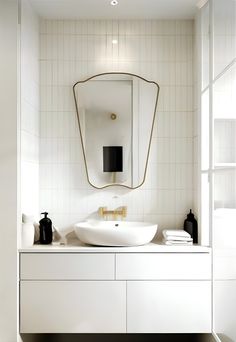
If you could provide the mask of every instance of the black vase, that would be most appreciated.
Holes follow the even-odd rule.
[[[48,213],[46,212],[40,214],[44,214],[44,218],[43,218],[39,221],[40,239],[40,244],[51,244],[52,242],[52,236],[53,238],[52,229],[52,221],[47,217]]]
[[[191,236],[192,240],[193,238],[193,243],[198,243],[198,226],[197,221],[194,216],[191,209],[190,208],[190,212],[187,216],[187,219],[185,219],[184,224],[184,230],[188,232]]]

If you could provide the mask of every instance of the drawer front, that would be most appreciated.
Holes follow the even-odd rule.
[[[21,333],[126,333],[126,282],[104,281],[21,281],[20,286],[20,329]]]
[[[112,254],[69,254],[63,253],[59,254],[53,253],[42,253],[38,254],[34,253],[22,253],[20,260],[20,274],[21,280],[113,280],[115,273],[115,256]]]
[[[127,283],[127,333],[211,333],[211,281],[131,281]]]
[[[152,253],[140,254],[116,254],[116,279],[121,280],[195,280],[211,280],[211,257],[209,253],[160,253],[156,254]]]

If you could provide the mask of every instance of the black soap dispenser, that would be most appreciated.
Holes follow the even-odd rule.
[[[52,221],[47,217],[48,213],[47,212],[43,212],[44,218],[43,218],[39,221],[40,239],[40,243],[43,244],[51,244],[52,242],[53,235],[52,230]]]
[[[185,219],[184,224],[184,230],[188,232],[191,236],[193,240],[193,243],[198,243],[198,226],[197,221],[194,216],[191,209],[190,210],[189,214],[187,214],[187,219]]]

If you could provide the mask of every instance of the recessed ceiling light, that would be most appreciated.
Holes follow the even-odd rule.
[[[118,44],[118,40],[116,39],[112,39],[112,44]]]
[[[109,3],[113,6],[114,6],[118,4],[118,1],[117,0],[113,0]]]

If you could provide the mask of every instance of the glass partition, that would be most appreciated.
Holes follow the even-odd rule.
[[[212,237],[213,257],[213,331],[222,342],[236,341],[236,239],[236,66],[235,62],[236,54],[235,52],[236,42],[235,36],[236,2],[232,0],[216,0],[211,2],[213,6],[212,8],[213,22],[213,34],[212,38],[213,58],[212,101],[212,115],[213,139],[212,154],[213,176],[213,193]]]

